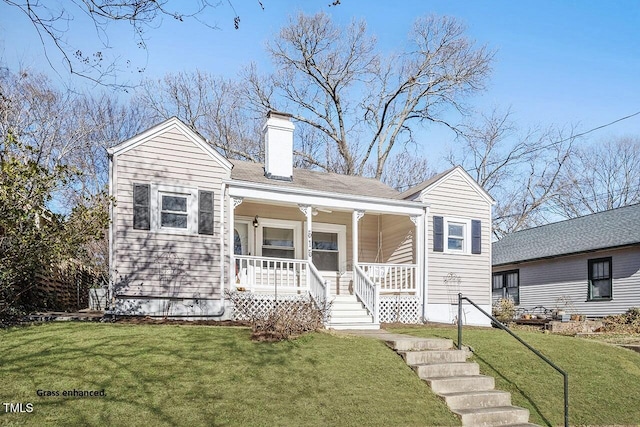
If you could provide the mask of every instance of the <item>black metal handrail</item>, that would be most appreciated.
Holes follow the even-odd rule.
[[[560,368],[548,358],[512,332],[509,328],[493,316],[485,311],[470,299],[462,296],[462,293],[458,293],[458,317],[457,321],[458,329],[458,337],[457,348],[462,349],[462,301],[465,300],[471,304],[482,313],[493,321],[496,326],[505,331],[525,346],[552,367],[564,377],[564,423],[565,427],[569,427],[569,399],[568,376],[567,372]]]

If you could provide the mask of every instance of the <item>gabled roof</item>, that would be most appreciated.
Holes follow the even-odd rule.
[[[160,134],[175,129],[184,135],[193,143],[215,160],[219,162],[222,166],[230,170],[232,165],[226,158],[219,153],[199,134],[189,127],[176,117],[171,117],[163,122],[107,150],[110,156],[116,156],[124,153],[134,148]]]
[[[237,160],[231,160],[233,167],[230,178],[234,181],[241,181],[280,187],[298,188],[323,192],[346,194],[350,195],[392,199],[397,199],[398,191],[373,178],[369,178],[294,168],[292,181],[287,181],[272,179],[265,177],[263,164]]]
[[[460,173],[464,180],[466,180],[473,189],[491,204],[495,204],[495,201],[484,188],[477,183],[462,167],[458,165],[434,176],[427,180],[401,193],[397,196],[398,198],[412,200],[416,199],[426,192],[427,193],[437,187],[441,183],[445,181],[448,177],[455,173]]]
[[[516,232],[508,235],[492,245],[493,255],[492,264],[495,266],[585,252],[640,244],[640,203],[629,206],[605,211]]]

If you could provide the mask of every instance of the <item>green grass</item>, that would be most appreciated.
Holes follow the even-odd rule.
[[[517,331],[519,336],[548,357],[569,374],[569,416],[571,425],[638,425],[640,421],[640,354],[605,343],[579,338],[531,332]],[[530,421],[542,425],[563,425],[563,377],[505,332],[497,329],[479,328],[464,328],[462,343],[472,346],[475,351],[474,359],[478,362],[482,373],[496,377],[496,388],[511,392],[513,404],[529,409],[531,413]],[[395,327],[392,332],[401,332],[423,337],[434,336],[457,340],[457,329],[452,327]]]
[[[0,425],[27,425],[34,426],[65,425],[242,426],[403,426],[460,425],[458,421],[429,389],[396,355],[380,342],[364,338],[349,338],[322,333],[311,334],[292,342],[272,343],[250,342],[248,329],[195,326],[58,323],[0,331],[0,402],[33,403],[33,413],[7,414],[0,404]],[[107,397],[39,397],[36,390],[105,390]]]

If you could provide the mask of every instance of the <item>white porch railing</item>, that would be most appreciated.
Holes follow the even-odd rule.
[[[379,293],[380,287],[375,285],[358,265],[354,265],[354,292],[372,316],[375,324],[379,323]]]
[[[379,288],[381,293],[417,293],[417,264],[389,264],[367,263],[359,263],[358,265],[362,270],[364,275],[370,279]]]
[[[280,258],[246,256],[236,255],[236,287],[241,287],[250,291],[262,291],[280,293],[301,293],[308,291],[307,274],[307,268],[308,262],[305,260],[300,260]]]
[[[236,276],[236,287],[240,287],[250,291],[283,293],[303,293],[308,291],[314,300],[319,304],[324,301],[328,302],[330,298],[330,291],[326,281],[312,263],[306,260],[235,255],[237,269]]]
[[[309,291],[311,296],[319,307],[325,308],[330,301],[330,290],[326,280],[322,276],[313,263],[307,261],[309,276]]]

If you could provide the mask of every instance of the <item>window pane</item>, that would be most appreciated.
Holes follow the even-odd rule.
[[[162,195],[162,211],[168,211],[187,212],[187,198],[182,196],[172,196]]]
[[[312,243],[312,248],[315,249],[327,250],[338,251],[338,237],[337,233],[313,232]]]
[[[290,249],[281,249],[267,248],[263,248],[262,253],[263,256],[268,257],[294,259],[294,250]]]
[[[449,223],[448,226],[448,231],[449,237],[454,237],[463,238],[464,229],[464,225],[463,224],[459,224]]]
[[[263,227],[263,245],[268,246],[273,246],[294,248],[293,239],[293,229],[287,229],[275,228]]]
[[[592,287],[591,298],[611,298],[611,283],[609,279],[602,280],[592,280]]]
[[[507,288],[506,290],[506,294],[507,298],[513,300],[513,301],[516,305],[519,304],[519,290],[516,286],[515,288]]]
[[[312,255],[312,260],[317,269],[323,271],[339,271],[338,252],[332,252],[314,251]]]
[[[511,273],[507,275],[507,287],[511,288],[518,287],[518,273]]]
[[[463,249],[463,241],[462,239],[449,237],[448,240],[448,249],[453,250],[458,250],[462,251]]]
[[[161,214],[161,226],[164,227],[178,228],[182,228],[187,229],[187,214],[179,214],[163,212]]]
[[[501,289],[503,286],[503,276],[501,275],[494,275],[493,278],[493,289]]]

